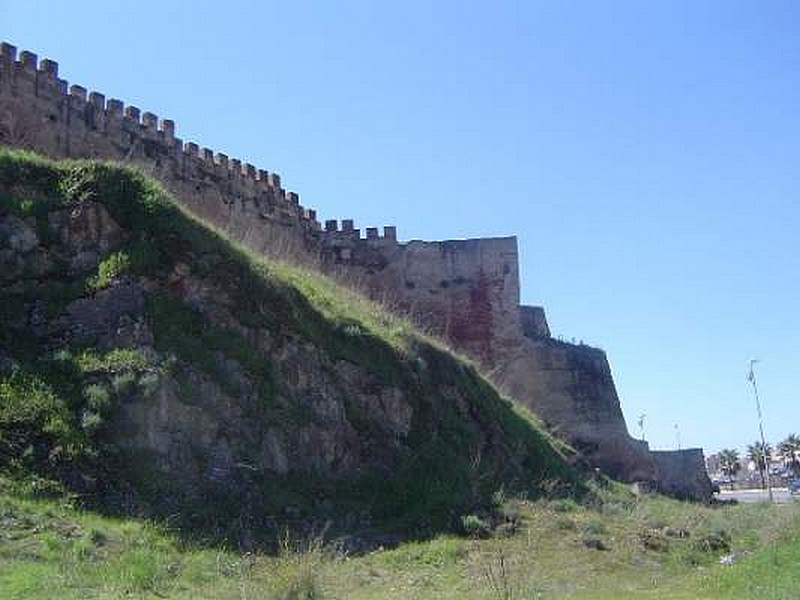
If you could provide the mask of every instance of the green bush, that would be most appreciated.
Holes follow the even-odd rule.
[[[102,427],[104,420],[102,416],[97,412],[88,410],[83,413],[81,420],[81,427],[89,434],[96,432]]]
[[[131,266],[131,261],[127,254],[122,251],[110,254],[99,263],[97,274],[87,280],[87,287],[92,290],[100,290],[108,287],[111,283],[122,275],[130,270]]]
[[[88,407],[92,410],[98,413],[103,413],[109,410],[110,406],[110,395],[105,386],[98,384],[91,384],[84,390],[84,394]]]
[[[136,377],[134,373],[130,372],[124,372],[114,376],[112,379],[112,386],[116,395],[119,396],[124,396],[131,392],[136,387]]]
[[[727,530],[721,529],[716,529],[699,534],[694,544],[697,549],[706,552],[726,552],[730,550],[731,544],[731,537]]]
[[[5,463],[10,466],[50,466],[61,458],[67,459],[78,455],[84,442],[75,426],[74,418],[66,402],[36,374],[16,369],[9,374],[0,376],[0,464]]]
[[[491,526],[484,520],[475,514],[463,515],[461,521],[464,533],[473,538],[481,538],[488,537],[491,531]]]
[[[139,372],[146,370],[149,366],[149,360],[139,348],[116,348],[104,354],[99,354],[93,350],[84,350],[74,359],[77,366],[82,373],[117,373],[129,371]]]
[[[553,510],[560,513],[568,513],[576,511],[579,505],[571,498],[566,499],[560,499],[554,502],[553,503]]]
[[[584,532],[591,535],[600,535],[606,533],[606,528],[602,521],[596,520],[592,520],[587,523],[583,528]]]

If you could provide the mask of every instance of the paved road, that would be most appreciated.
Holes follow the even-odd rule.
[[[746,490],[737,490],[731,491],[727,490],[723,490],[715,496],[721,500],[726,500],[735,499],[740,502],[751,503],[760,502],[764,502],[768,500],[768,494],[766,490],[756,489],[748,489]],[[786,488],[773,488],[773,498],[776,503],[786,503],[791,501],[791,496]]]

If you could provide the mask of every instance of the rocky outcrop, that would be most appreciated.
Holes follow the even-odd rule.
[[[26,216],[29,207],[15,198],[41,196],[34,181],[30,189],[6,187],[14,170],[24,179],[26,159],[0,156],[6,162],[0,194],[12,199],[0,211],[0,248],[8,269],[0,293],[0,369],[26,369],[63,396],[73,416],[76,438],[100,444],[87,455],[89,464],[106,455],[119,462],[104,475],[69,472],[87,494],[140,490],[118,504],[205,511],[205,504],[228,508],[247,521],[287,510],[304,515],[355,510],[367,520],[395,518],[410,513],[451,521],[461,508],[484,504],[498,488],[535,495],[545,480],[577,485],[576,473],[531,419],[515,410],[474,369],[412,331],[387,332],[393,321],[372,306],[369,314],[359,313],[360,299],[317,274],[275,275],[182,213],[165,195],[125,169],[102,167],[99,172],[77,166],[49,166],[51,178],[76,182],[77,198],[68,192]],[[329,313],[333,305],[347,306],[346,313]]]

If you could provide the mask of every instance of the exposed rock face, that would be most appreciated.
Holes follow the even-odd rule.
[[[65,329],[65,338],[73,342],[79,342],[83,340],[90,340],[94,346],[101,350],[106,350],[118,347],[152,346],[153,338],[144,317],[145,299],[143,291],[139,285],[128,280],[120,280],[112,287],[96,292],[93,296],[78,299],[68,305],[60,323]]]
[[[160,487],[156,496],[179,505],[186,500],[202,504],[207,494],[218,494],[250,518],[265,518],[267,506],[287,507],[267,494],[268,486],[308,486],[304,496],[308,505],[341,503],[331,486],[357,493],[362,481],[372,486],[370,504],[378,494],[397,496],[402,505],[428,501],[448,519],[463,506],[484,502],[499,488],[533,491],[543,479],[575,483],[575,474],[564,458],[529,421],[515,412],[474,369],[415,335],[393,345],[354,317],[328,317],[311,299],[287,281],[267,277],[213,235],[172,208],[147,206],[144,215],[161,209],[161,220],[147,221],[127,197],[108,202],[101,187],[91,187],[82,201],[67,197],[30,220],[14,215],[25,208],[0,209],[0,244],[6,264],[19,266],[5,272],[0,300],[0,372],[18,365],[37,373],[39,366],[67,361],[72,372],[53,386],[68,398],[82,427],[141,468],[152,469],[143,478],[167,482],[180,491],[173,496]],[[116,274],[99,284],[97,276],[111,252],[117,257],[148,244],[159,258]],[[111,177],[111,193],[131,183],[127,172]],[[114,404],[104,425],[99,415],[110,404]],[[361,499],[357,510],[369,515],[371,507]],[[0,195],[9,193],[0,179]]]
[[[389,479],[409,450],[408,441],[414,418],[419,419],[414,402],[405,390],[381,382],[363,368],[344,361],[332,361],[316,348],[297,340],[288,340],[272,348],[272,368],[279,374],[282,391],[272,402],[277,406],[272,416],[258,417],[259,391],[257,383],[246,376],[239,378],[237,394],[232,394],[206,375],[182,364],[181,378],[192,388],[191,399],[182,398],[178,383],[172,378],[163,378],[157,389],[147,396],[123,405],[114,437],[118,444],[131,450],[146,451],[156,458],[161,469],[172,477],[191,482],[234,483],[238,478],[255,473],[279,475],[304,474],[326,480],[348,479],[372,472],[381,472]],[[456,389],[444,385],[437,392],[444,398],[461,396]],[[242,373],[242,367],[234,362],[225,367]],[[459,417],[470,419],[466,412]]]
[[[39,239],[32,225],[10,214],[0,222],[0,281],[9,282],[20,278],[37,277],[46,273],[49,267],[47,255],[39,247]]]
[[[102,255],[119,246],[123,239],[122,233],[102,205],[90,202],[77,204],[69,209],[57,209],[48,214],[46,221],[39,222],[34,216],[23,219],[12,214],[0,215],[0,280],[8,281],[40,278],[67,264],[74,273],[95,268]],[[40,234],[57,237],[60,244],[50,249],[41,244]],[[9,190],[8,194],[25,192]]]
[[[322,350],[298,338],[272,336],[266,331],[250,330],[239,323],[229,309],[230,301],[214,281],[185,275],[171,280],[175,300],[194,307],[215,326],[241,333],[269,360],[270,368],[282,383],[282,391],[271,401],[290,410],[305,411],[306,419],[271,421],[253,418],[261,391],[237,361],[223,355],[216,356],[229,390],[192,365],[180,362],[182,374],[191,390],[191,402],[180,396],[180,386],[172,376],[162,375],[156,388],[123,404],[114,441],[125,448],[153,452],[164,470],[183,479],[206,479],[223,482],[242,468],[286,474],[289,470],[310,472],[326,478],[351,476],[370,462],[390,470],[392,464],[384,462],[410,433],[413,411],[407,392],[379,381],[362,367],[347,362],[331,360]],[[95,268],[104,254],[119,246],[123,233],[102,205],[90,201],[68,210],[58,210],[47,215],[52,241],[41,246],[32,226],[10,214],[0,215],[0,242],[6,262],[17,267],[2,271],[10,287],[22,279],[47,276],[47,256],[67,258],[69,272],[86,273]],[[49,320],[42,316],[18,325],[21,334],[34,329],[39,336],[71,343],[88,343],[96,349],[143,348],[156,362],[159,358],[147,317],[144,283],[124,276],[109,287],[70,301],[59,318]],[[368,436],[362,436],[347,419],[347,409],[362,411],[365,419],[379,429],[383,448],[369,447]],[[184,262],[176,267],[175,274],[191,270]],[[445,398],[454,391],[443,388],[440,394]],[[38,311],[34,302],[29,312]]]
[[[123,240],[122,232],[102,205],[92,202],[83,202],[66,209],[51,212],[48,216],[48,224],[50,231],[59,236],[63,254],[69,261],[72,270],[78,272],[93,268],[98,262],[101,256],[120,245]]]

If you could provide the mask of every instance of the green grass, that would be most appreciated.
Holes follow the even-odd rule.
[[[251,598],[274,599],[303,598],[393,599],[420,598],[491,600],[544,599],[609,600],[643,598],[682,600],[794,600],[800,592],[796,569],[800,555],[800,503],[784,506],[753,506],[704,507],[656,497],[632,498],[623,490],[599,491],[600,504],[579,504],[568,513],[560,512],[557,502],[546,500],[515,502],[521,528],[511,536],[498,530],[486,539],[443,535],[357,556],[342,555],[313,535],[293,538],[278,533],[274,553],[239,553],[220,547],[203,547],[186,543],[169,531],[140,521],[104,517],[74,508],[60,500],[36,500],[6,488],[0,494],[0,597],[12,599],[63,598]],[[732,551],[748,551],[732,566],[719,565],[719,551],[699,552],[688,562],[686,552],[706,530],[722,526],[730,533]],[[641,533],[654,525],[675,530],[686,527],[687,537],[671,537],[668,550],[653,550],[643,545]],[[608,550],[593,550],[582,545],[587,525],[602,522],[601,536]],[[576,528],[565,531],[556,524],[566,514],[576,522]],[[629,510],[619,511],[620,502]]]

